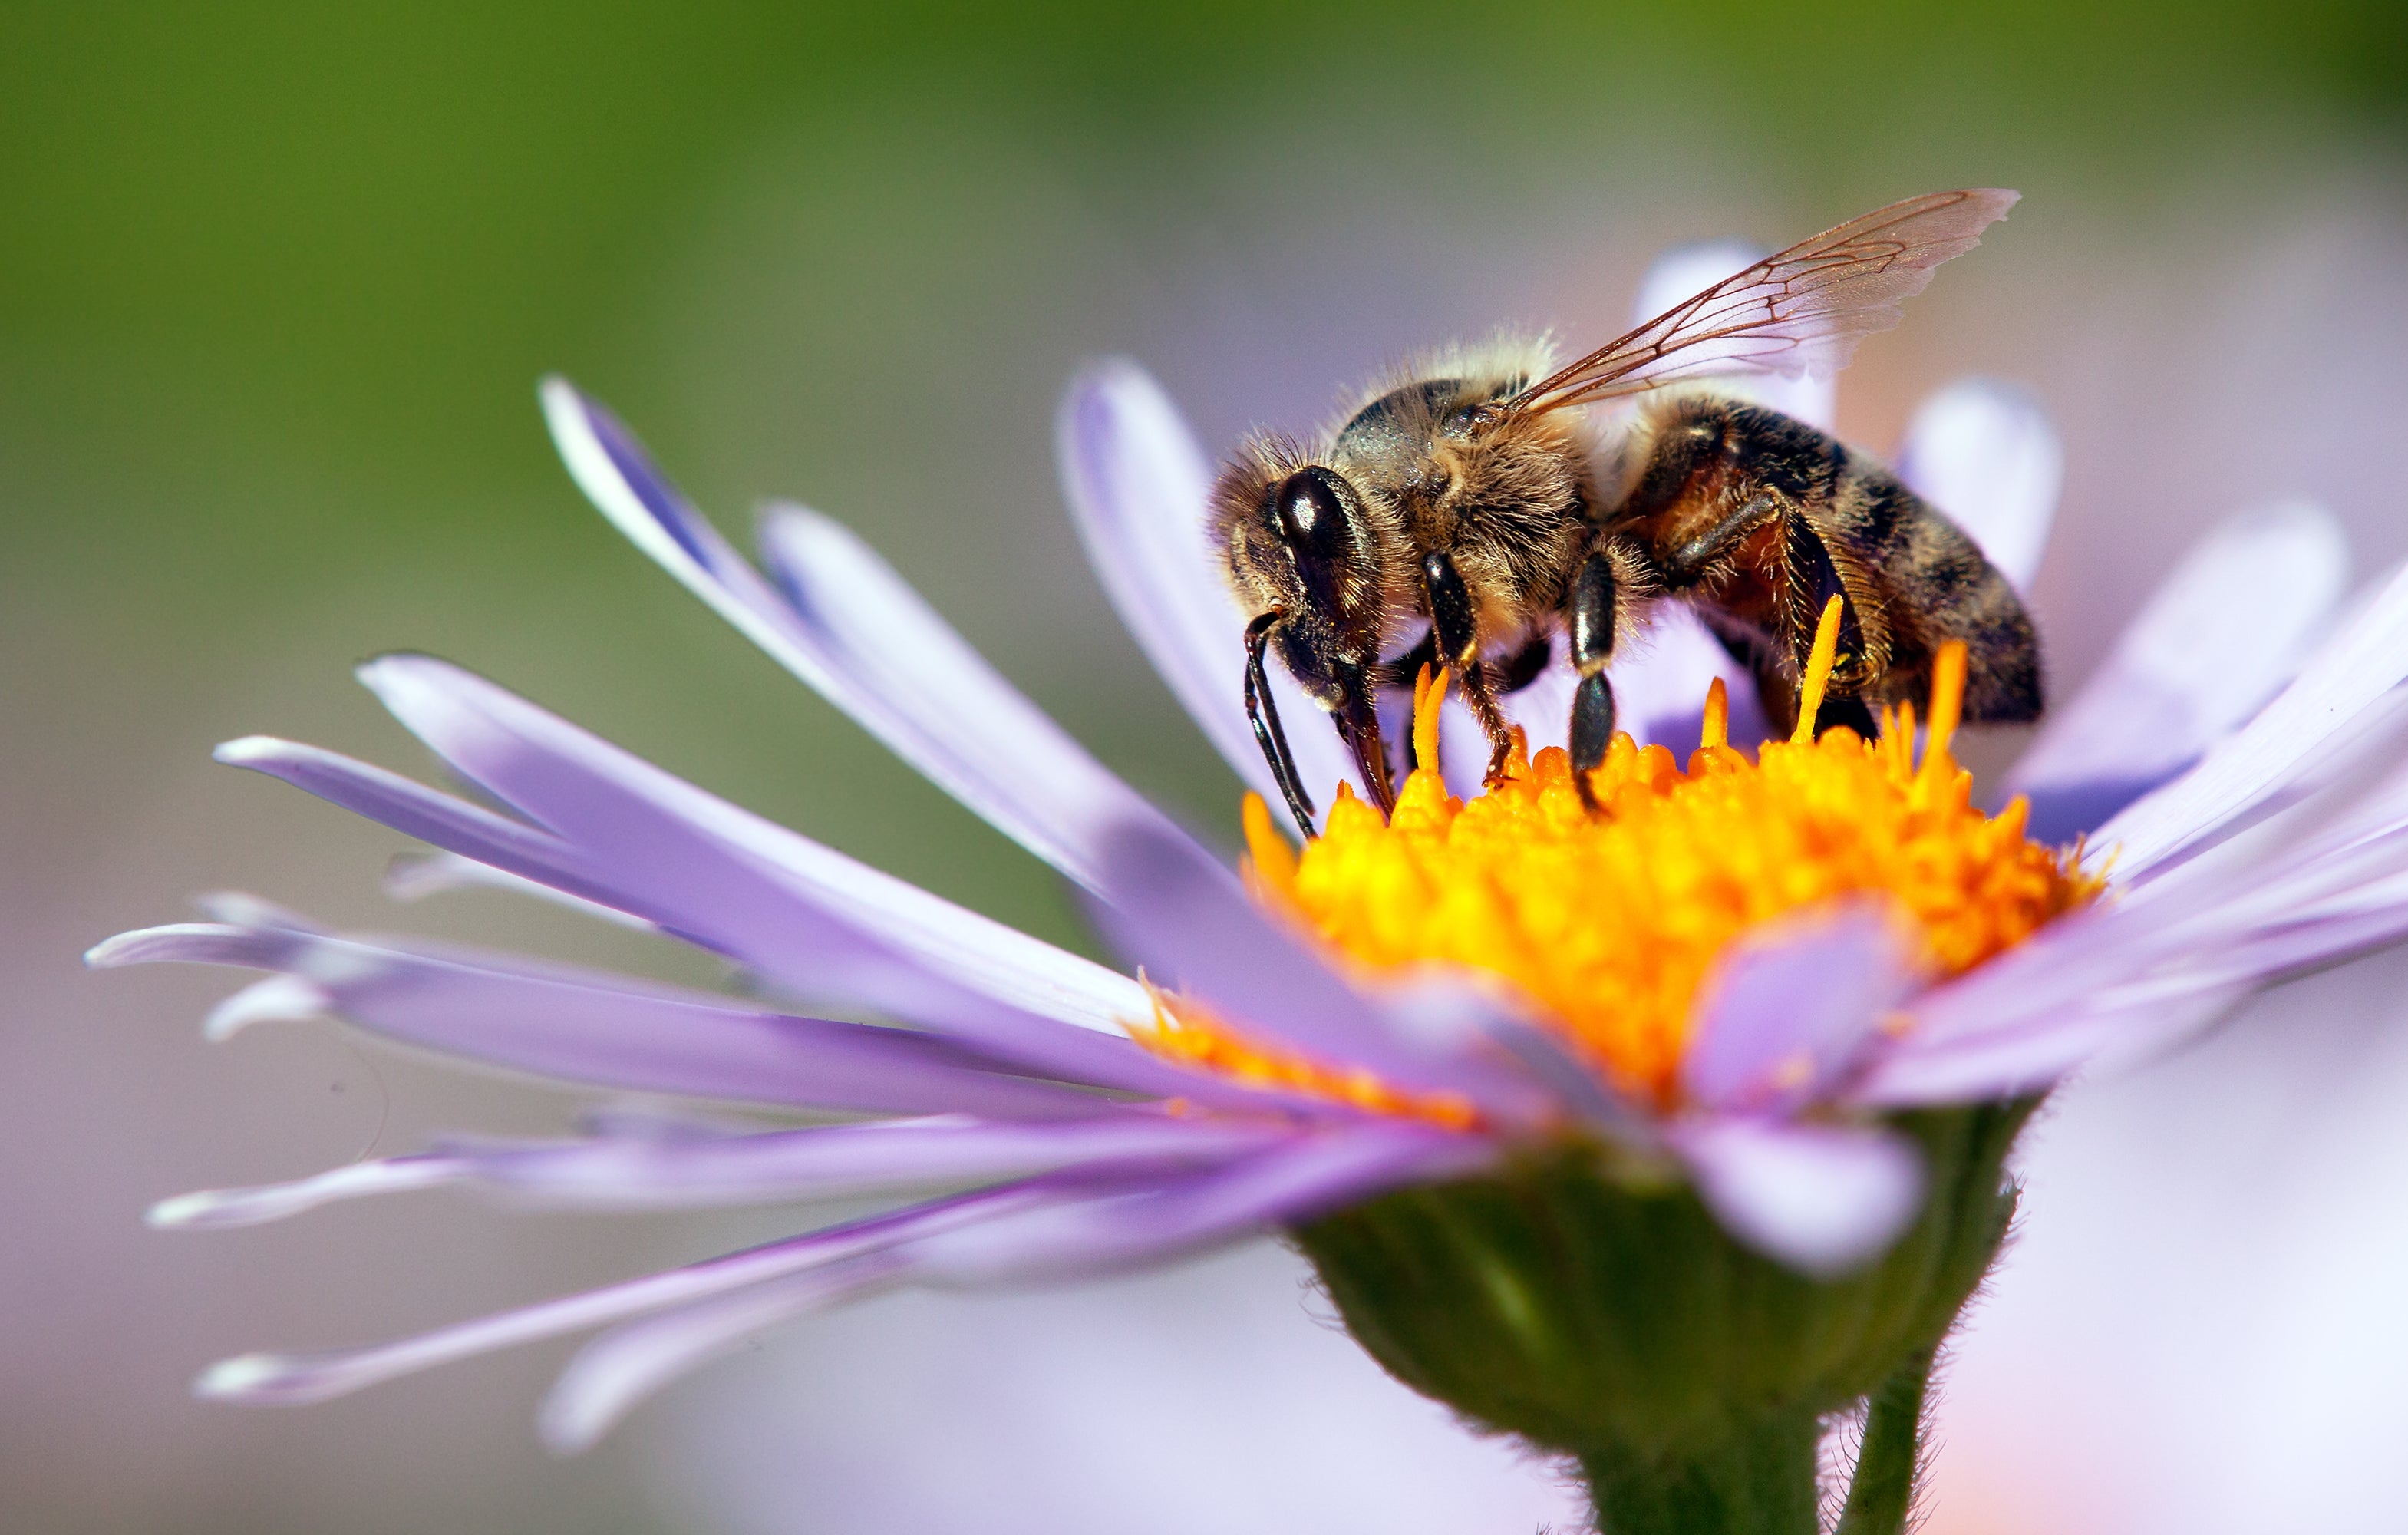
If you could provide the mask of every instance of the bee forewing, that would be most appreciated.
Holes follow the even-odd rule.
[[[1873,211],[1800,242],[1700,291],[1509,401],[1514,412],[1547,410],[1624,396],[1683,379],[1742,371],[1828,375],[1845,366],[1861,338],[1897,324],[1903,301],[1928,285],[1935,266],[1969,249],[2020,196],[2011,190],[1975,189],[1923,194]]]
[[[1760,246],[1744,240],[1729,239],[1692,243],[1670,250],[1656,259],[1642,280],[1633,307],[1632,323],[1641,324],[1691,296],[1763,261],[1767,253]],[[1828,432],[1833,429],[1836,418],[1836,380],[1829,375],[1802,374],[1793,377],[1766,372],[1749,372],[1742,368],[1724,376],[1720,385],[1733,394],[1782,412]]]

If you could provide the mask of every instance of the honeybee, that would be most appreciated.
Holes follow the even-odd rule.
[[[1684,601],[1756,680],[1767,714],[1783,729],[1793,722],[1795,686],[1828,598],[1842,598],[1841,658],[1817,722],[1875,733],[1874,709],[1922,696],[1938,647],[1961,638],[1970,655],[1962,718],[1973,723],[2032,720],[2042,707],[2037,637],[2017,595],[1967,536],[1875,461],[1817,428],[1702,382],[1715,374],[1832,372],[1863,337],[1896,324],[1901,304],[2018,199],[2011,190],[1956,190],[1911,198],[1861,216],[1758,262],[1570,365],[1549,372],[1544,343],[1505,341],[1445,355],[1375,389],[1317,445],[1256,434],[1221,468],[1212,495],[1211,535],[1247,611],[1245,703],[1260,746],[1301,830],[1313,836],[1313,806],[1299,780],[1263,669],[1269,649],[1336,725],[1383,812],[1395,799],[1375,698],[1433,663],[1446,670],[1487,736],[1493,780],[1512,746],[1497,700],[1543,671],[1560,632],[1578,677],[1567,744],[1583,795],[1616,724],[1608,665],[1658,600]],[[1587,407],[1651,395],[1615,422],[1591,422]]]

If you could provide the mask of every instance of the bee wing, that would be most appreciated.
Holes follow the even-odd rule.
[[[1829,373],[1847,364],[1859,339],[1897,324],[1902,301],[1928,286],[1934,267],[1977,244],[1979,234],[2019,200],[2014,190],[1972,189],[1930,194],[1894,203],[1821,233],[1727,278],[1517,395],[1505,405],[1509,412],[1529,413],[1623,397],[1684,379],[1735,372]]]

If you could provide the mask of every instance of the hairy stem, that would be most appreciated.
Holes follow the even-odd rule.
[[[1913,1505],[1920,1466],[1923,1416],[1936,1349],[1927,1348],[1914,1353],[1870,1399],[1856,1469],[1835,1535],[1903,1535]]]

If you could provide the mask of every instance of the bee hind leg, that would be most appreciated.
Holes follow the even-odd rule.
[[[1792,509],[1784,516],[1784,551],[1788,567],[1790,661],[1795,677],[1803,677],[1824,608],[1835,596],[1841,601],[1838,667],[1813,726],[1813,733],[1845,724],[1868,741],[1880,734],[1871,710],[1855,690],[1873,668],[1868,661],[1868,638],[1854,597],[1849,594],[1823,535],[1803,513]],[[1793,700],[1785,711],[1794,723],[1797,706]]]

